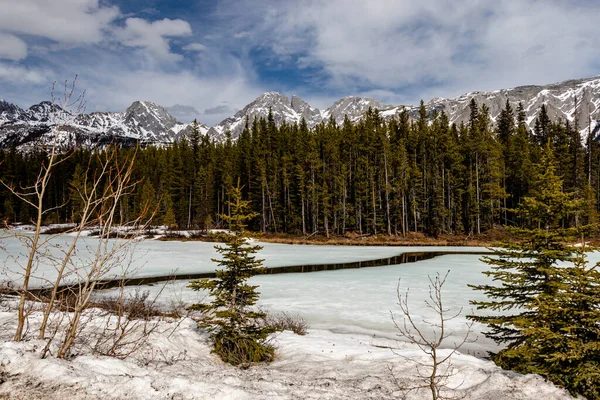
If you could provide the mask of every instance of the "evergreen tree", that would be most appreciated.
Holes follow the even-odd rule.
[[[581,202],[573,199],[573,195],[562,190],[563,182],[557,174],[549,144],[537,169],[537,175],[530,198],[526,196],[517,212],[524,220],[525,228],[510,228],[518,241],[503,244],[502,249],[494,250],[494,256],[483,258],[492,268],[484,274],[494,279],[497,284],[470,286],[485,293],[489,300],[472,302],[478,309],[500,312],[496,315],[482,315],[470,316],[473,320],[487,324],[490,330],[484,334],[497,342],[506,344],[506,348],[493,355],[493,360],[502,367],[524,373],[538,373],[576,393],[584,394],[591,399],[598,399],[598,385],[600,381],[600,326],[600,273],[593,268],[587,268],[583,255],[573,256],[573,248],[565,243],[577,237],[576,229],[562,227],[563,220],[568,214],[581,207]]]
[[[171,195],[167,192],[162,199],[162,224],[168,227],[166,229],[173,229],[176,225],[175,215],[173,209],[173,203],[171,197]]]
[[[543,146],[547,143],[549,139],[551,140],[550,128],[551,122],[550,118],[549,118],[545,104],[542,104],[539,114],[535,120],[534,131],[534,136],[538,143]]]
[[[574,204],[569,195],[562,192],[562,181],[555,173],[555,168],[552,161],[551,151],[548,146],[538,170],[537,182],[531,197],[525,197],[518,213],[528,226],[523,228],[512,228],[511,230],[519,240],[503,244],[501,249],[494,250],[494,257],[484,257],[483,261],[493,266],[491,271],[484,272],[502,285],[481,285],[472,287],[483,292],[491,299],[488,301],[474,302],[478,309],[486,309],[496,311],[507,311],[517,308],[516,313],[511,315],[473,316],[476,321],[487,323],[492,330],[485,335],[501,343],[506,342],[509,347],[496,355],[496,359],[505,359],[526,340],[523,331],[528,325],[533,325],[536,317],[537,304],[536,297],[542,293],[552,294],[556,292],[556,263],[572,261],[572,249],[563,244],[565,240],[573,237],[572,232],[560,227],[560,220],[573,208]],[[502,365],[510,368],[514,365],[506,360]],[[514,362],[519,363],[518,353]]]
[[[144,183],[141,187],[141,190],[139,194],[139,205],[140,215],[148,216],[152,216],[156,213],[157,209],[157,202],[155,189],[150,180],[151,179],[146,179]]]
[[[209,313],[201,325],[209,329],[215,347],[214,351],[226,362],[239,366],[246,366],[250,363],[272,361],[274,354],[274,349],[267,341],[269,335],[277,330],[273,327],[267,326],[262,322],[266,316],[265,312],[256,311],[251,308],[257,301],[260,293],[256,291],[257,286],[249,285],[246,281],[251,277],[265,271],[261,261],[254,254],[263,247],[248,244],[245,230],[246,222],[257,215],[249,212],[250,202],[242,199],[242,190],[239,185],[231,189],[231,215],[221,215],[222,219],[230,226],[231,232],[225,246],[214,246],[222,256],[222,260],[212,259],[224,268],[216,271],[216,279],[204,279],[191,282],[189,287],[195,290],[208,290],[213,299],[210,304],[195,304],[191,308]]]
[[[514,369],[523,373],[537,373],[547,378],[556,384],[565,387],[574,395],[580,394],[591,400],[600,400],[600,272],[595,267],[590,268],[586,260],[585,250],[591,250],[581,247],[571,265],[556,269],[557,291],[554,295],[541,294],[538,298],[538,323],[526,332],[527,340],[522,351],[530,354],[526,362]]]

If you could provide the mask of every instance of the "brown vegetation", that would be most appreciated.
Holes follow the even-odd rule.
[[[409,233],[405,236],[387,235],[360,235],[350,232],[343,236],[336,236],[330,235],[329,239],[323,235],[316,235],[309,237],[285,234],[269,234],[257,236],[261,241],[266,242],[289,244],[334,245],[371,246],[476,246],[489,247],[500,241],[510,240],[510,234],[503,228],[497,228],[486,233],[478,235],[440,235],[436,237],[428,236],[422,233]]]

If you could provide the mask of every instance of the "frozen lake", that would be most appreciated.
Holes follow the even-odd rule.
[[[220,258],[214,247],[215,243],[205,242],[193,242],[145,240],[136,243],[126,255],[114,265],[107,278],[119,278],[125,273],[129,276],[142,277],[165,276],[171,274],[188,274],[214,272],[217,266],[211,259]],[[268,243],[260,243],[263,248],[258,255],[264,262],[265,267],[280,267],[302,265],[345,263],[394,257],[407,252],[434,252],[438,251],[475,252],[486,251],[480,247],[398,246],[331,246],[309,245],[291,245]],[[22,274],[21,265],[26,263],[25,247],[21,241],[13,237],[1,241],[3,247],[2,262],[3,271],[0,281],[5,279],[19,281]],[[31,287],[46,285],[56,277],[56,267],[43,258],[37,261]],[[98,238],[86,237],[79,240],[75,260],[77,266],[85,266],[98,243]],[[54,239],[45,248],[51,256],[60,259],[61,253],[60,248],[67,249],[74,238],[65,235]],[[114,239],[110,243],[117,246],[125,241]]]
[[[450,274],[443,290],[444,305],[454,314],[462,308],[462,315],[447,324],[454,334],[447,342],[459,341],[466,333],[466,315],[472,311],[468,301],[484,299],[480,293],[470,289],[466,285],[489,282],[482,272],[490,268],[476,255],[457,254],[440,256],[435,258],[411,263],[378,267],[317,272],[263,275],[252,278],[252,283],[260,286],[260,306],[272,312],[286,312],[293,315],[298,314],[307,320],[311,327],[347,334],[356,333],[395,338],[395,331],[390,312],[400,318],[396,290],[399,281],[403,291],[410,287],[409,303],[413,317],[419,321],[431,321],[434,315],[423,306],[428,296],[428,276],[434,277],[436,273],[443,275],[449,270]],[[135,276],[163,276],[172,273],[193,273],[214,271],[217,266],[211,259],[219,257],[212,243],[145,240],[136,244],[133,252],[111,271],[117,277],[131,260],[130,271],[135,271]],[[415,247],[285,245],[281,244],[261,243],[264,249],[258,253],[267,267],[335,263],[372,260],[396,256],[404,252],[470,251],[481,252],[485,248],[433,246]],[[150,298],[161,292],[158,303],[167,306],[174,303],[192,304],[206,299],[206,294],[192,291],[187,288],[188,281],[179,280],[165,285],[158,284],[141,287],[151,292]],[[19,262],[23,262],[24,246],[17,240],[12,238],[2,241],[5,249],[3,275],[1,279],[19,279]],[[473,325],[473,338],[478,337],[477,342],[465,346],[466,351],[482,354],[497,347],[480,334],[485,327]],[[36,267],[34,284],[39,284],[56,276],[55,268],[40,261]],[[83,265],[98,241],[93,238],[86,238],[78,249],[77,257]],[[52,246],[69,244],[71,238],[64,236],[53,240]],[[592,263],[600,260],[598,252],[590,256]],[[56,247],[50,247],[50,253],[60,255]],[[115,245],[122,242],[114,239]]]
[[[447,323],[448,329],[454,333],[447,341],[448,345],[461,340],[467,333],[467,320],[465,316],[471,312],[470,300],[483,299],[481,294],[467,287],[467,283],[478,284],[486,279],[482,273],[488,266],[479,260],[480,256],[472,255],[444,255],[432,259],[398,265],[367,268],[305,273],[292,273],[256,276],[250,280],[251,284],[259,285],[260,299],[259,306],[271,312],[285,312],[292,315],[298,315],[307,320],[312,328],[323,329],[342,334],[364,334],[395,339],[396,333],[390,312],[402,322],[397,303],[397,286],[400,282],[401,291],[410,288],[409,305],[415,321],[434,321],[435,315],[423,305],[429,294],[429,276],[434,277],[436,273],[443,275],[450,269],[449,277],[443,288],[443,298],[445,307],[450,309],[449,315],[463,309],[459,317]],[[150,291],[150,299],[161,293],[157,303],[169,306],[174,303],[190,304],[208,301],[206,293],[193,291],[187,288],[188,281],[174,281],[165,285],[161,284],[142,286],[141,290]],[[496,345],[482,335],[483,326],[475,324],[472,328],[472,338],[478,341],[464,346],[464,350],[479,355],[484,355],[488,351],[497,349]],[[138,290],[129,286],[130,291]]]

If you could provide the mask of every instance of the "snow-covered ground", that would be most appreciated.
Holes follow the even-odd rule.
[[[396,332],[390,312],[396,314],[400,311],[397,305],[397,288],[399,281],[402,292],[409,287],[410,293],[409,303],[414,319],[420,321],[430,320],[436,316],[423,305],[429,294],[428,277],[451,271],[443,290],[444,305],[455,313],[463,309],[461,315],[447,324],[453,334],[448,343],[459,340],[467,334],[467,322],[466,315],[472,311],[469,301],[483,299],[482,294],[467,287],[467,283],[476,284],[486,281],[482,273],[488,267],[474,255],[446,255],[418,262],[391,266],[306,273],[294,273],[256,276],[250,280],[251,284],[259,285],[260,298],[259,306],[267,311],[276,313],[285,312],[292,315],[298,315],[307,320],[312,327],[341,334],[361,334],[384,338],[396,338]],[[131,287],[126,288],[129,293],[140,290],[149,292],[149,297],[162,307],[170,308],[175,304],[191,304],[208,301],[204,292],[195,292],[188,288],[189,281],[181,280],[166,283]],[[466,344],[463,350],[478,355],[486,355],[488,351],[494,351],[498,349],[494,342],[485,338],[482,333],[484,325],[474,324],[471,329],[477,342]],[[115,290],[101,292],[101,295],[115,295]]]
[[[414,345],[359,334],[343,335],[320,329],[310,329],[306,337],[284,332],[273,338],[277,349],[277,359],[269,365],[254,366],[244,370],[227,365],[211,352],[206,333],[197,329],[191,319],[161,321],[145,346],[125,360],[94,355],[83,346],[70,362],[53,358],[40,359],[39,353],[46,343],[32,339],[17,343],[10,341],[15,325],[14,312],[8,310],[6,301],[0,309],[0,398],[17,399],[225,399],[396,399],[405,394],[398,385],[406,387],[422,384],[413,361],[429,362]],[[482,400],[538,399],[553,400],[572,398],[566,392],[534,375],[524,376],[502,370],[489,361],[457,353],[452,359],[451,377],[447,385],[458,398]],[[425,390],[409,393],[407,399],[429,399],[431,395]],[[35,313],[30,316],[30,337],[34,334],[41,315]],[[98,316],[93,322],[99,326],[104,322]]]
[[[199,331],[192,320],[159,322],[163,328],[152,334],[148,346],[124,361],[92,355],[84,348],[74,360],[39,359],[39,352],[45,343],[33,340],[17,344],[10,341],[14,329],[15,315],[0,304],[0,383],[0,399],[5,392],[16,398],[44,398],[209,399],[371,399],[403,398],[398,385],[414,386],[419,383],[415,361],[428,361],[413,345],[398,341],[390,313],[400,318],[396,290],[399,278],[402,291],[410,288],[411,315],[421,324],[434,316],[423,306],[428,294],[428,277],[451,270],[443,291],[444,305],[454,312],[463,309],[461,316],[450,322],[449,329],[455,333],[447,341],[447,348],[466,335],[466,316],[470,311],[469,300],[479,299],[481,295],[466,286],[488,281],[481,272],[489,268],[474,255],[447,255],[414,263],[380,267],[297,274],[262,275],[252,278],[251,283],[259,285],[261,294],[259,305],[270,312],[285,312],[305,318],[311,326],[308,336],[297,336],[285,331],[275,338],[278,350],[277,360],[270,365],[241,370],[225,365],[211,353],[205,332]],[[473,325],[472,334],[478,341],[465,345],[454,358],[450,387],[458,387],[458,395],[470,399],[570,399],[567,393],[535,376],[522,376],[501,370],[489,361],[476,357],[498,348],[481,334],[483,326]],[[480,248],[420,247],[363,247],[283,245],[266,243],[259,255],[268,267],[359,261],[396,256],[403,252],[484,250]],[[135,244],[134,265],[137,276],[161,276],[176,270],[181,273],[214,271],[217,265],[210,259],[218,256],[210,242],[163,242],[146,240]],[[127,290],[149,290],[151,299],[159,294],[157,304],[167,308],[173,303],[186,305],[205,300],[206,294],[188,290],[186,281],[175,281],[166,285],[156,284]],[[16,261],[24,251],[23,244],[13,238],[3,242],[6,252],[4,275],[19,278]],[[85,260],[97,239],[88,237],[78,251],[78,257]],[[36,270],[37,277],[51,278],[55,273],[54,267],[41,263]],[[72,238],[61,236],[53,241],[54,245],[68,244]],[[34,313],[30,318],[32,336],[40,316]],[[427,399],[427,392],[411,393],[408,399]],[[180,327],[168,335],[163,333],[175,326]],[[591,261],[597,261],[600,255],[594,252]]]

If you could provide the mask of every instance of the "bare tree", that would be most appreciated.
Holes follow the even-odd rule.
[[[0,181],[9,191],[19,199],[32,207],[36,211],[35,228],[33,236],[22,236],[21,240],[25,241],[28,248],[27,260],[24,266],[23,281],[19,290],[20,294],[17,316],[18,320],[14,340],[18,341],[22,340],[26,317],[25,308],[25,303],[29,294],[29,287],[36,258],[42,248],[50,239],[41,239],[41,230],[44,216],[56,208],[44,208],[43,202],[53,169],[65,159],[58,159],[60,140],[60,133],[65,124],[74,114],[71,110],[75,110],[76,114],[85,107],[84,97],[85,91],[76,96],[75,92],[77,76],[70,85],[65,80],[62,98],[55,96],[55,83],[52,87],[52,103],[51,107],[52,125],[50,149],[48,158],[42,165],[36,180],[32,185],[17,188],[14,184]]]
[[[113,146],[93,154],[88,167],[72,186],[72,200],[78,210],[80,221],[69,231],[71,242],[66,245],[51,243],[57,235],[42,235],[42,225],[47,214],[61,207],[44,208],[45,199],[51,175],[58,164],[69,156],[63,153],[62,133],[64,125],[83,108],[83,94],[75,98],[75,81],[70,86],[65,81],[63,99],[56,99],[52,90],[52,109],[53,121],[49,139],[42,139],[43,143],[50,141],[49,155],[42,165],[36,181],[30,186],[17,188],[12,184],[2,183],[18,198],[35,209],[37,213],[33,235],[14,234],[26,244],[26,262],[17,261],[17,265],[21,266],[23,279],[17,287],[19,292],[18,321],[14,341],[22,341],[27,323],[29,299],[38,300],[41,305],[43,317],[39,329],[39,338],[48,341],[41,355],[45,358],[52,348],[56,348],[56,356],[62,359],[69,356],[78,336],[84,329],[82,322],[84,311],[92,305],[92,295],[102,280],[119,276],[130,277],[133,272],[128,268],[113,276],[115,270],[124,265],[131,266],[135,237],[145,231],[157,209],[143,209],[138,219],[124,223],[119,219],[122,201],[133,192],[137,182],[132,181],[135,154],[124,158],[119,156],[117,149]],[[115,342],[108,352],[113,355],[117,355],[117,348],[137,349],[149,333],[146,324],[138,341],[131,336],[139,324],[128,323],[117,312],[117,330],[110,332],[106,328],[102,334],[113,338]],[[38,263],[55,266],[56,276],[50,280],[43,280],[49,285],[48,296],[39,290],[35,296],[30,286],[35,268]],[[93,228],[99,230],[95,242],[83,241],[84,232]],[[124,240],[112,240],[116,231],[125,231],[129,238]],[[98,342],[108,343],[108,339],[99,335]]]
[[[406,357],[397,352],[395,353],[416,365],[417,372],[421,383],[413,386],[404,386],[392,375],[398,387],[403,391],[408,392],[428,389],[431,393],[431,398],[435,400],[456,399],[455,388],[448,387],[449,379],[453,375],[451,357],[458,352],[465,343],[473,342],[477,339],[470,339],[473,322],[466,322],[466,332],[459,342],[453,342],[448,349],[445,340],[452,336],[453,332],[448,330],[448,322],[457,318],[462,312],[462,307],[458,312],[450,313],[450,309],[444,308],[442,298],[442,290],[450,271],[448,271],[442,278],[438,272],[433,280],[429,275],[429,295],[425,303],[426,307],[435,313],[435,320],[418,323],[413,317],[409,308],[408,300],[409,296],[409,289],[402,293],[399,279],[397,287],[397,295],[402,321],[395,317],[394,313],[390,311],[393,322],[400,337],[417,346],[428,358],[428,362],[423,362],[416,359]],[[447,351],[440,351],[446,348]]]
[[[39,338],[44,340],[46,327],[54,306],[60,288],[66,273],[72,272],[76,273],[79,268],[73,262],[79,240],[84,232],[92,227],[100,225],[108,218],[113,218],[109,216],[110,210],[103,206],[108,202],[118,202],[124,193],[113,192],[107,191],[120,179],[129,180],[132,168],[133,158],[123,165],[116,165],[116,151],[110,149],[102,154],[97,154],[98,167],[95,171],[92,178],[88,177],[90,173],[90,164],[82,177],[82,181],[76,187],[72,187],[73,191],[79,199],[81,219],[79,223],[71,232],[74,236],[72,241],[67,248],[58,247],[59,256],[52,260],[57,266],[57,275],[52,283],[52,291],[44,307],[44,313],[42,323],[39,330]]]
[[[122,163],[119,162],[118,157],[108,156],[106,163],[112,165],[104,177],[104,188],[99,196],[94,198],[85,198],[84,204],[94,203],[100,206],[95,220],[99,225],[99,236],[96,244],[92,251],[92,257],[83,268],[76,264],[73,271],[77,277],[78,283],[73,293],[75,301],[67,330],[57,355],[60,358],[67,356],[72,345],[78,333],[79,323],[83,312],[88,306],[99,281],[106,277],[116,266],[124,264],[132,249],[133,239],[117,241],[111,239],[120,206],[120,201],[134,189],[136,182],[131,183],[131,176],[133,169],[133,158]],[[130,228],[139,233],[145,230],[154,214],[152,211],[148,220],[143,220],[144,214],[125,225],[121,225],[119,229]]]

